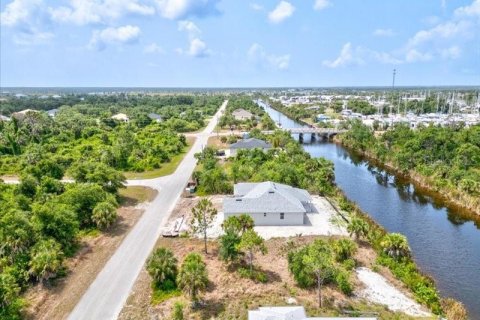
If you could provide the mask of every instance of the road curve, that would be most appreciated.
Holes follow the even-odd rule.
[[[83,320],[87,319],[104,320],[117,318],[139,273],[160,235],[161,228],[167,220],[182,192],[196,165],[195,153],[200,152],[203,147],[207,145],[208,138],[213,131],[220,115],[226,107],[228,100],[226,100],[207,126],[202,132],[198,134],[195,143],[172,175],[166,176],[159,179],[153,179],[147,184],[160,191],[156,198],[152,201],[142,216],[92,283],[69,316],[69,320]]]

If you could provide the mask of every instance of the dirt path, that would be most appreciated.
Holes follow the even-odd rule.
[[[81,242],[81,248],[78,253],[74,257],[67,260],[66,264],[68,271],[66,277],[60,279],[52,286],[48,288],[38,285],[28,290],[26,297],[30,305],[27,311],[26,319],[66,319],[68,315],[108,260],[112,256],[116,249],[141,216],[144,210],[145,203],[141,203],[137,204],[134,197],[143,201],[148,201],[156,195],[156,191],[147,189],[139,190],[140,186],[125,193],[124,205],[118,209],[118,219],[115,225],[107,232],[91,236],[86,236]]]

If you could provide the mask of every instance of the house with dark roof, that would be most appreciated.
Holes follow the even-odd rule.
[[[252,217],[256,225],[303,225],[307,213],[314,212],[314,206],[310,195],[306,190],[293,187],[283,184],[268,181],[260,183],[239,183],[234,185],[234,193],[233,197],[226,197],[223,201],[223,210],[225,219],[231,216],[237,216],[243,214],[247,214]]]
[[[272,148],[272,145],[262,140],[254,138],[247,138],[249,139],[244,139],[237,141],[237,142],[230,145],[229,148],[228,152],[226,152],[227,156],[235,156],[238,150],[243,149],[249,149],[247,150],[255,149],[257,148],[262,150],[265,151]]]

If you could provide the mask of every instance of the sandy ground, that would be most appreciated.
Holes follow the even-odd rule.
[[[142,214],[146,203],[135,204],[135,200],[131,199],[127,199],[125,204],[117,210],[118,218],[116,223],[110,230],[93,237],[86,237],[81,240],[81,248],[75,256],[66,261],[66,266],[68,270],[67,276],[57,280],[52,286],[46,287],[38,285],[28,290],[25,296],[29,304],[26,316],[27,319],[65,319],[74,307],[95,277],[100,271],[122,241]]]
[[[347,236],[347,233],[342,225],[344,223],[332,206],[323,197],[317,196],[312,196],[313,202],[318,212],[307,214],[307,220],[305,225],[301,226],[255,226],[255,231],[265,239],[281,237],[285,238],[298,236],[321,235],[330,236],[334,235]],[[199,198],[195,197],[193,198],[182,198],[177,205],[165,229],[166,230],[178,229],[179,224],[181,223],[180,231],[189,231],[188,223],[190,219],[191,208],[198,202]],[[217,238],[223,234],[221,224],[223,223],[224,217],[222,210],[222,201],[224,196],[219,195],[209,197],[218,212],[212,227],[208,230],[207,235],[210,238]]]
[[[400,311],[415,317],[432,316],[421,306],[415,302],[407,288],[385,268],[380,268],[380,273],[376,273],[367,268],[359,268],[356,273],[355,281],[357,289],[356,296],[374,303],[382,304],[392,311]],[[286,241],[280,238],[301,239],[310,236],[348,236],[345,227],[345,223],[328,201],[319,196],[313,196],[313,201],[318,213],[308,214],[308,224],[303,226],[258,226],[254,229],[265,239],[271,239],[277,241]],[[200,197],[181,198],[177,204],[172,214],[165,230],[172,230],[176,224],[178,228],[181,222],[180,232],[189,232],[190,211],[199,201]],[[223,195],[209,196],[218,213],[213,226],[208,232],[208,237],[213,240],[222,234],[221,223],[223,222],[222,203]],[[375,251],[361,242],[356,257],[362,267],[369,267],[375,262],[376,256]],[[144,277],[149,278],[145,273]]]
[[[366,287],[356,292],[357,295],[375,303],[383,304],[393,311],[401,311],[409,315],[417,317],[432,317],[431,313],[425,311],[423,307],[413,300],[409,298],[399,290],[393,286],[381,275],[367,268],[362,267],[355,270],[358,278]]]

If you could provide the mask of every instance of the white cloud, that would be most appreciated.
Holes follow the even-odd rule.
[[[408,62],[416,62],[421,61],[423,62],[431,60],[433,58],[431,53],[425,52],[423,53],[415,49],[411,49],[409,50],[408,50],[405,56],[405,61]]]
[[[151,15],[155,13],[155,9],[154,7],[139,3],[139,0],[70,0],[70,6],[62,6],[55,8],[50,7],[49,10],[52,20],[65,23],[71,23],[79,25],[84,25],[92,23],[106,23],[113,20],[117,20],[129,14],[146,15]]]
[[[19,32],[15,34],[13,39],[16,44],[25,46],[32,45],[36,45],[49,43],[54,37],[54,34],[49,32],[44,32],[34,29],[29,29],[28,31],[24,32]]]
[[[330,1],[328,0],[316,0],[313,7],[315,11],[316,10],[319,11],[324,9],[332,5]]]
[[[160,13],[164,18],[171,19],[175,19],[184,18],[188,16],[203,16],[218,13],[216,6],[219,0],[155,0]]]
[[[456,59],[460,57],[461,53],[461,49],[457,46],[451,46],[451,47],[441,50],[440,53],[441,57],[445,59]]]
[[[447,6],[446,0],[441,0],[441,6],[442,10],[446,10]]]
[[[144,47],[144,53],[153,54],[164,54],[165,52],[165,50],[160,46],[154,42]]]
[[[254,43],[249,49],[247,53],[248,58],[251,62],[261,64],[265,64],[274,69],[279,70],[283,70],[288,69],[290,61],[290,55],[288,54],[280,55],[276,55],[267,53],[263,47],[257,43]]]
[[[1,12],[0,17],[1,25],[12,27],[16,26],[23,23],[28,23],[32,17],[35,11],[36,11],[42,6],[43,2],[42,0],[14,0],[6,6],[3,12]]]
[[[101,30],[97,30],[93,33],[92,37],[88,46],[91,49],[101,50],[105,49],[107,44],[116,44],[133,43],[139,40],[141,31],[139,27],[130,25],[120,27],[116,28],[111,27]]]
[[[193,37],[200,34],[202,32],[201,31],[196,25],[196,24],[191,21],[185,20],[178,22],[178,30],[181,31],[186,31],[189,35],[189,36]]]
[[[206,43],[201,40],[197,38],[195,38],[190,41],[190,45],[187,54],[194,57],[204,57],[209,56],[210,52],[207,47]]]
[[[361,58],[354,56],[354,52],[353,52],[351,43],[349,42],[344,44],[342,48],[338,57],[334,60],[324,60],[321,64],[330,68],[335,68],[344,66],[352,64],[361,64],[364,62]]]
[[[380,63],[387,64],[391,64],[396,65],[401,64],[404,62],[402,60],[395,57],[391,54],[390,53],[382,52],[371,51],[371,53],[375,60],[379,61]]]
[[[261,11],[265,8],[263,6],[257,3],[251,3],[250,6],[251,9],[257,11]]]
[[[291,16],[294,12],[295,11],[295,7],[291,4],[289,2],[285,1],[282,0],[274,9],[274,10],[270,12],[268,16],[269,20],[273,23],[279,23]]]
[[[374,36],[385,37],[391,37],[395,35],[395,34],[392,29],[384,29],[378,28],[380,29],[376,29],[373,33]]]
[[[457,8],[454,12],[454,15],[458,17],[469,17],[467,16],[474,17],[480,17],[480,0],[474,0],[472,4],[467,6]]]
[[[432,40],[443,39],[451,39],[458,36],[462,36],[467,34],[471,31],[472,24],[468,21],[461,20],[457,22],[455,21],[450,21],[445,23],[439,24],[429,29],[425,30],[418,31],[412,38],[410,38],[407,45],[410,47],[414,47]]]

